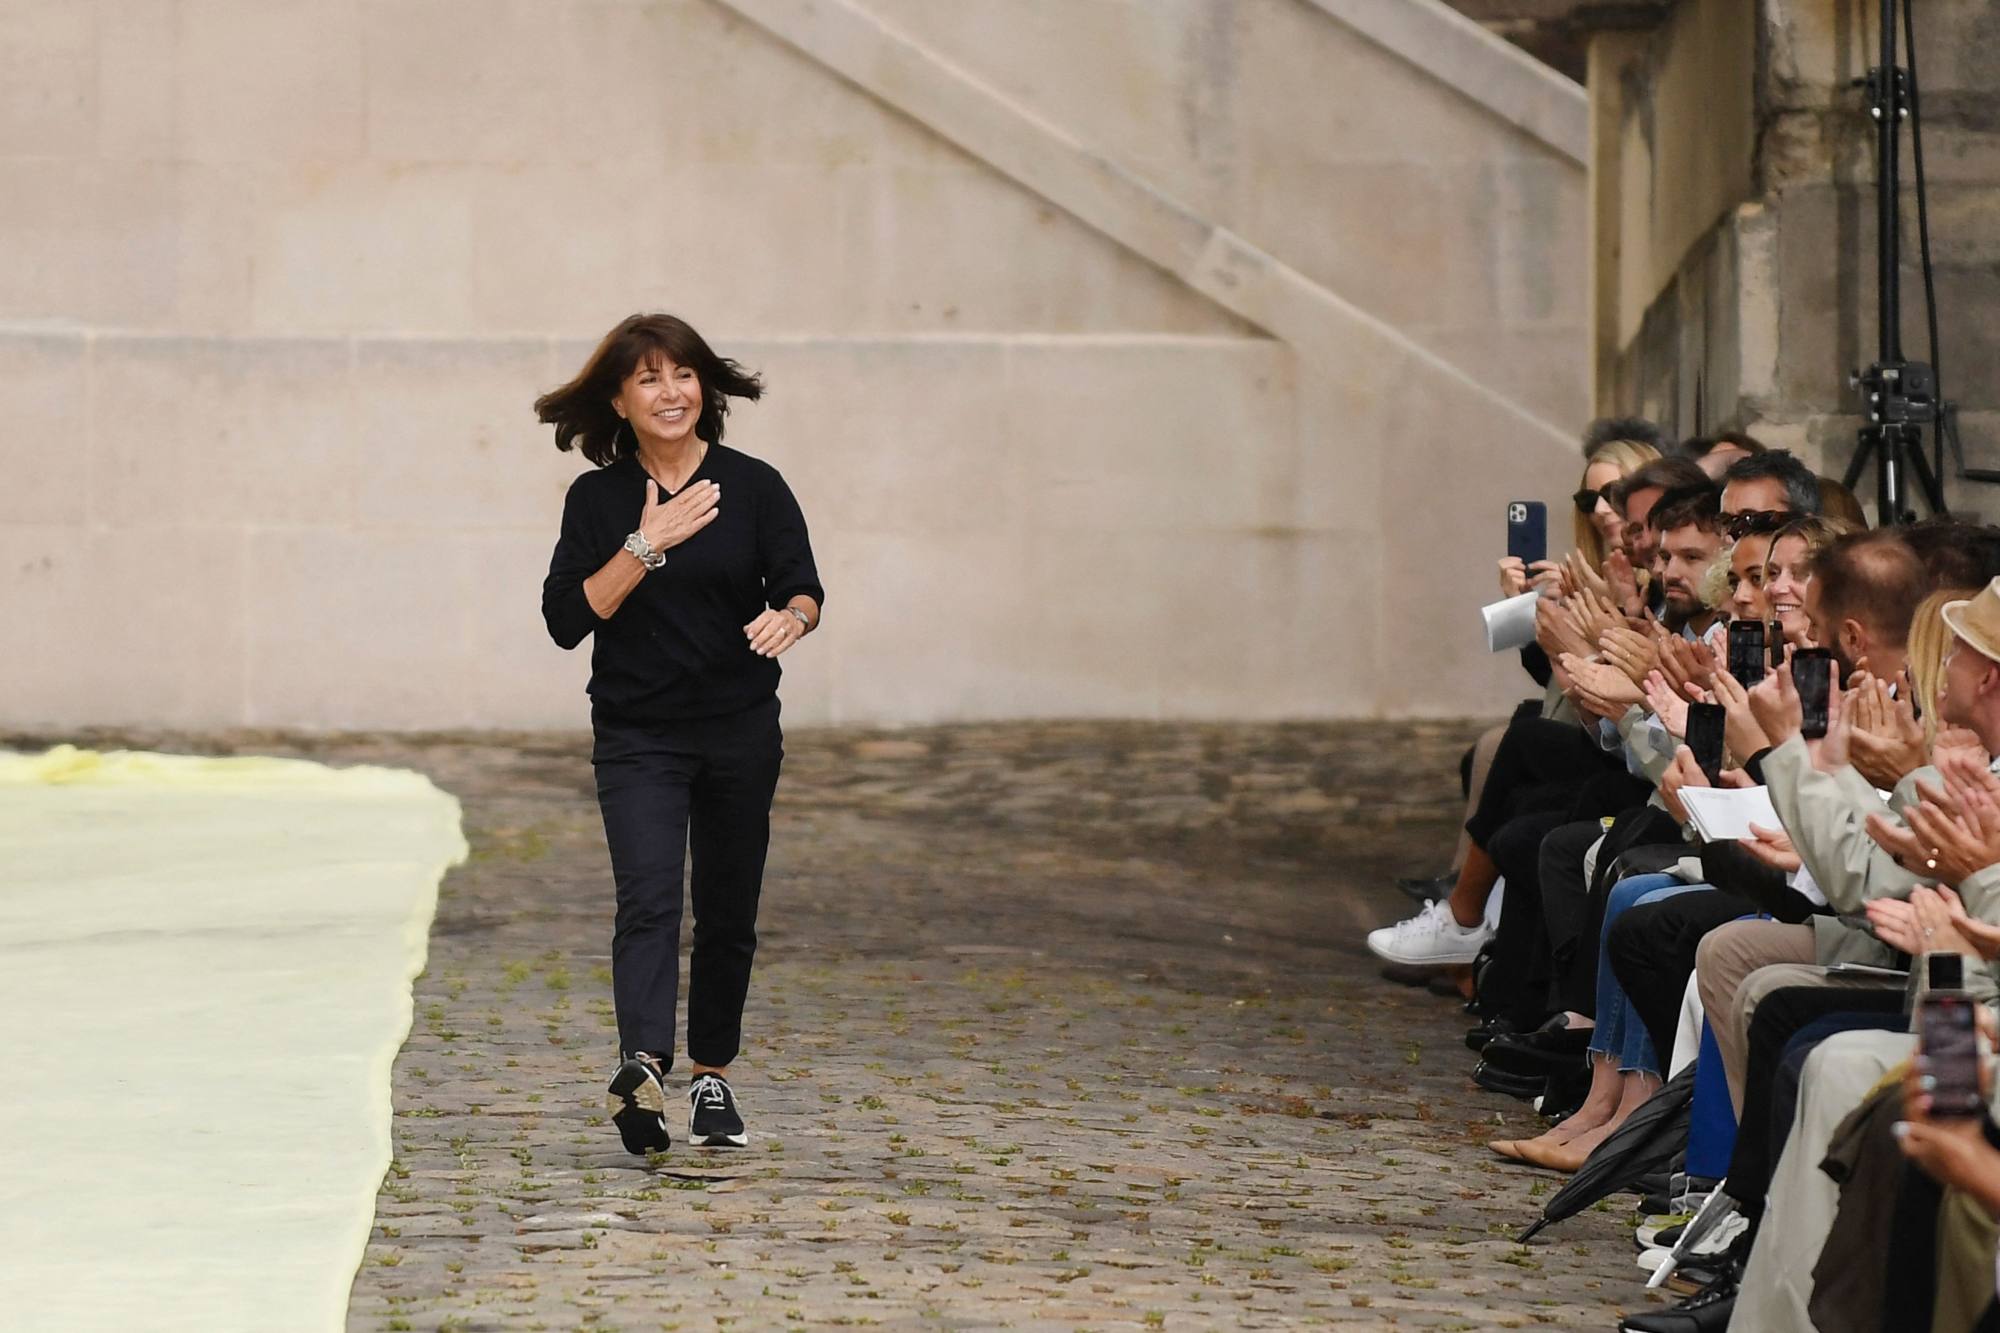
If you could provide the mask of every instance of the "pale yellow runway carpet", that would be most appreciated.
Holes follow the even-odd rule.
[[[390,1065],[410,1026],[410,981],[422,969],[439,880],[465,853],[457,801],[414,773],[251,758],[214,759],[79,752],[66,747],[37,756],[0,753],[0,1183],[0,1329],[338,1330],[391,1150]]]

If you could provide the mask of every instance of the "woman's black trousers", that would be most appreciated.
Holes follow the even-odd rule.
[[[616,1016],[622,1052],[648,1051],[670,1066],[675,1046],[684,868],[690,871],[693,922],[686,1051],[693,1064],[727,1067],[740,1051],[742,1015],[756,946],[755,927],[769,836],[769,816],[784,750],[776,697],[747,710],[718,717],[639,725],[596,716],[593,762],[617,894],[611,965]]]

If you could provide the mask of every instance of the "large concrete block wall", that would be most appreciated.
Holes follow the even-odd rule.
[[[1593,41],[1591,85],[1595,116],[1617,134],[1600,133],[1595,195],[1601,277],[1595,315],[1599,407],[1644,409],[1688,432],[1739,424],[1803,451],[1836,476],[1852,456],[1860,416],[1846,376],[1876,359],[1876,148],[1863,93],[1851,84],[1878,61],[1878,6],[1858,0],[1785,0],[1753,8],[1719,0],[1682,0],[1652,33],[1603,33]],[[1996,133],[1990,57],[2000,39],[2000,13],[1983,0],[1941,0],[1917,7],[1917,51],[1946,391],[1960,406],[1964,441],[1975,465],[2000,463],[2000,389],[1989,370],[2000,351],[1995,272],[2000,270],[2000,133]],[[1902,138],[1903,330],[1906,357],[1927,360],[1910,143]],[[1671,156],[1668,126],[1691,124],[1665,104],[1665,93],[1706,89],[1715,122],[1705,127],[1711,144],[1734,144],[1750,130],[1749,151],[1707,161]],[[1671,253],[1632,244],[1645,233],[1631,219],[1701,199],[1714,215],[1698,229],[1680,231]],[[1992,515],[2000,511],[2000,490],[1953,485],[1952,504]],[[1860,489],[1872,500],[1872,472]]]
[[[1438,264],[1409,263],[1371,289],[1303,219],[1338,190],[1331,110],[1292,143],[1229,154],[1235,220],[1371,333],[1351,346],[1281,339],[713,0],[560,0],[289,3],[285,0],[0,1],[0,246],[22,259],[0,277],[0,596],[12,614],[0,723],[429,728],[580,725],[586,660],[547,643],[536,601],[563,489],[582,461],[555,453],[528,403],[578,365],[598,332],[632,308],[673,308],[770,379],[771,397],[732,418],[729,441],[784,468],[808,509],[830,590],[827,631],[788,660],[787,716],[800,723],[1074,715],[1266,717],[1479,712],[1514,694],[1513,673],[1474,650],[1504,498],[1564,492],[1577,466],[1547,422],[1581,416],[1579,321],[1578,169],[1470,102],[1436,113],[1429,181],[1390,211]],[[1276,63],[1291,33],[1367,47],[1300,0],[1261,0],[1235,47]],[[1152,43],[1113,53],[1138,81],[1158,80],[1155,51],[1200,45],[1189,14],[1128,5],[1121,23],[1153,22]],[[1497,202],[1505,220],[1485,242],[1522,259],[1502,280],[1455,257]],[[1483,318],[1492,343],[1521,334],[1520,376],[1470,354]],[[1282,162],[1326,159],[1287,217]],[[1413,107],[1437,103],[1436,81],[1404,61]],[[1422,318],[1461,298],[1479,317],[1457,327]],[[1392,190],[1384,167],[1356,176],[1356,194]],[[1111,135],[1079,112],[1069,134]]]

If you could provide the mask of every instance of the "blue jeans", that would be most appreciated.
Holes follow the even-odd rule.
[[[1662,873],[1635,876],[1619,881],[1609,892],[1603,921],[1597,977],[1595,1027],[1588,1050],[1594,1055],[1616,1056],[1621,1072],[1661,1074],[1660,1061],[1646,1026],[1632,1006],[1604,951],[1613,922],[1628,908],[1709,886],[1684,883],[1672,875]]]

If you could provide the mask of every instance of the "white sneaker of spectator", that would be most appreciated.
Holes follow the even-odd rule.
[[[1441,899],[1431,904],[1411,918],[1371,932],[1367,935],[1367,947],[1377,956],[1392,962],[1414,966],[1437,966],[1472,963],[1483,945],[1492,937],[1493,931],[1484,921],[1471,927],[1458,925],[1448,901]]]
[[[1682,1256],[1683,1260],[1699,1260],[1717,1257],[1725,1253],[1748,1228],[1748,1219],[1739,1214],[1732,1214],[1721,1222]],[[1636,1258],[1636,1265],[1646,1272],[1656,1272],[1673,1253],[1672,1245],[1656,1245],[1642,1251]]]

